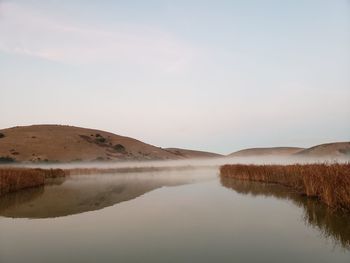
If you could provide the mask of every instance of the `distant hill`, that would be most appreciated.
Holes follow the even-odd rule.
[[[228,157],[252,157],[271,156],[275,156],[288,157],[286,156],[295,157],[305,157],[309,158],[330,157],[339,157],[350,158],[350,142],[337,142],[335,143],[330,143],[318,145],[309,148],[289,147],[282,147],[260,148],[253,148],[245,149],[229,154]]]
[[[326,156],[337,157],[350,157],[350,142],[338,142],[334,143],[331,143],[323,144],[311,147],[303,150],[296,153],[296,155],[300,156],[311,157],[322,157]]]
[[[249,148],[234,152],[228,155],[228,157],[241,157],[260,156],[270,156],[274,155],[283,156],[288,156],[304,150],[304,148],[294,147],[272,147],[268,148]]]
[[[223,155],[215,153],[209,152],[192,150],[176,148],[165,148],[167,151],[177,155],[178,156],[186,158],[200,159],[203,158],[214,158],[223,157]]]
[[[91,161],[126,160],[153,160],[176,159],[182,159],[183,157],[166,150],[142,142],[132,138],[126,137],[103,131],[69,126],[57,125],[34,125],[32,126],[24,126],[11,128],[0,130],[0,161],[5,162],[10,160],[40,162],[44,161],[53,162]]]
[[[144,160],[167,160],[190,159],[217,158],[225,157],[219,154],[208,152],[176,148],[162,148],[151,145],[129,137],[126,137],[103,131],[70,126],[58,125],[34,125],[30,126],[22,126],[5,129],[0,130],[0,163],[5,163],[14,161],[23,162],[63,162],[86,161],[109,161]],[[350,142],[337,142],[318,145],[307,149],[296,147],[284,147],[254,148],[244,149],[230,154],[226,157],[252,157],[279,156],[284,157],[289,156],[313,158],[324,157],[341,157],[350,158]]]

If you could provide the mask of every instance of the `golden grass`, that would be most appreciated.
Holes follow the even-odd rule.
[[[76,168],[66,169],[64,170],[67,176],[68,175],[81,175],[102,174],[124,173],[132,173],[151,172],[172,171],[180,171],[194,169],[198,167],[199,166],[196,167],[188,165],[187,165],[182,166],[170,167],[165,166],[157,167],[152,166],[146,167],[130,167],[108,168]],[[200,168],[205,168],[211,166],[200,166]]]
[[[280,184],[294,189],[298,192],[307,196],[316,197],[329,206],[336,209],[350,210],[350,163],[342,164],[335,163],[337,164],[312,164],[276,165],[243,165],[239,164],[235,165],[225,165],[220,167],[220,174],[225,177],[235,178],[241,180],[256,181]]]
[[[50,178],[64,177],[66,174],[64,170],[60,169],[42,169],[20,168],[0,168],[0,196],[4,194],[16,191],[23,189],[34,187],[41,186],[45,184],[45,179]]]

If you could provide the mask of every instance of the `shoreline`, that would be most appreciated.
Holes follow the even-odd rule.
[[[290,188],[302,195],[309,197],[315,197],[330,207],[336,210],[341,210],[350,211],[350,163],[342,164],[337,163],[335,164],[305,164],[283,165],[245,165],[241,164],[231,165],[224,165],[220,167],[220,176],[240,180],[279,184]]]

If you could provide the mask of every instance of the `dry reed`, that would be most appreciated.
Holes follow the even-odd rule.
[[[310,197],[316,197],[329,206],[336,209],[350,210],[350,163],[342,164],[334,163],[336,164],[312,164],[276,165],[243,165],[239,164],[235,165],[225,165],[220,167],[220,174],[225,177],[235,178],[241,180],[256,181],[280,184],[294,189],[299,193],[304,194]]]
[[[186,166],[187,165],[183,166],[169,167],[165,166],[155,167],[154,166],[144,167],[129,167],[107,168],[76,168],[66,169],[64,170],[67,175],[81,175],[102,174],[126,173],[133,173],[150,172],[175,171],[180,171],[193,169],[198,168],[198,166],[196,167],[188,165]],[[205,168],[208,166],[201,166],[201,168]]]
[[[63,177],[67,175],[64,170],[60,169],[41,169],[19,168],[0,168],[0,196],[4,194],[17,191],[23,189],[40,186],[44,185],[46,179],[51,178]]]

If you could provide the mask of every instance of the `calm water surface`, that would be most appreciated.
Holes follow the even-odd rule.
[[[136,173],[90,176],[77,176],[61,181],[53,181],[50,185],[5,196],[0,199],[0,263],[15,262],[206,262],[325,262],[329,263],[350,262],[350,215],[332,212],[315,200],[303,198],[282,187],[274,185],[239,181],[219,177],[216,169],[202,170],[175,171],[152,173]]]

